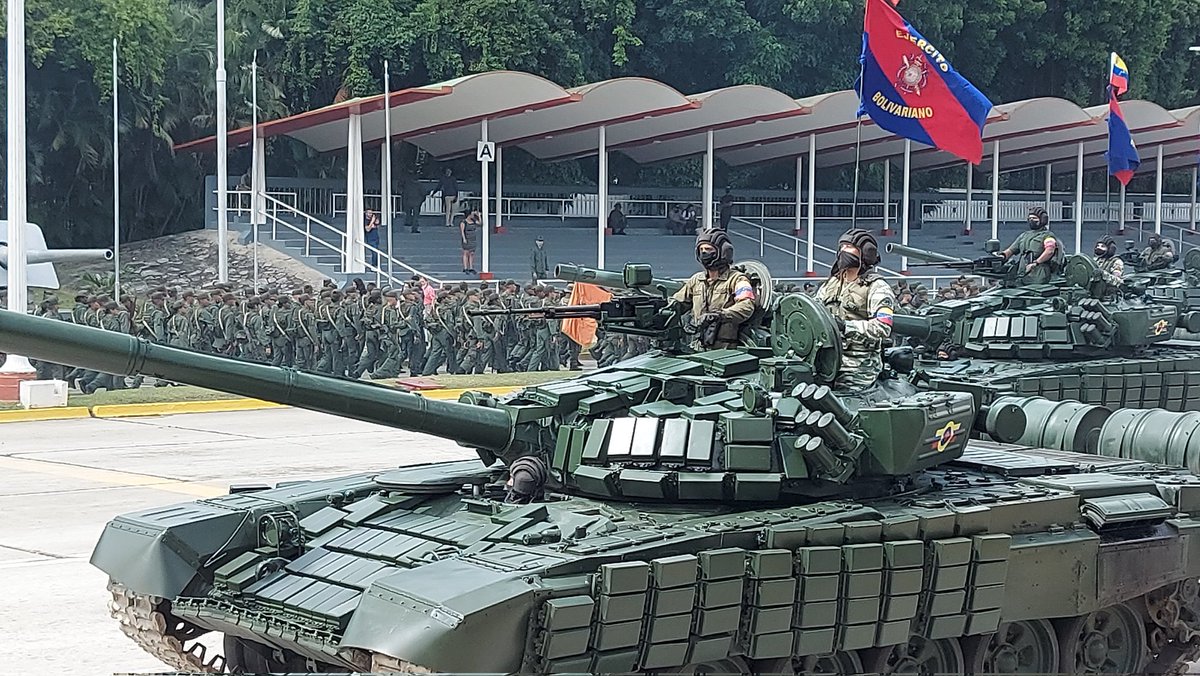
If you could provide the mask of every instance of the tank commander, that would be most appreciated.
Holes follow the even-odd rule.
[[[1176,256],[1173,246],[1169,241],[1165,241],[1159,234],[1153,234],[1148,239],[1148,246],[1141,252],[1139,259],[1145,270],[1156,270],[1168,268],[1175,260]]]
[[[1018,275],[1027,284],[1036,284],[1047,283],[1061,269],[1065,256],[1057,238],[1049,229],[1049,215],[1043,207],[1035,207],[1029,211],[1028,220],[1029,230],[1019,235],[1008,248],[998,253],[1007,260],[1015,255],[1019,256],[1016,264],[1021,266]]]
[[[1120,287],[1122,283],[1124,264],[1122,260],[1117,254],[1117,246],[1113,236],[1105,235],[1096,242],[1094,249],[1095,261],[1097,265],[1096,277],[1104,284],[1102,295],[1107,296],[1116,292]]]
[[[842,361],[833,385],[839,390],[862,391],[874,385],[882,371],[882,352],[884,344],[892,334],[893,312],[896,302],[892,289],[876,270],[880,257],[877,240],[869,231],[855,228],[848,231],[839,238],[837,255],[829,277],[816,292],[816,299],[828,309],[840,329],[843,339]]]
[[[742,272],[731,269],[734,253],[733,245],[726,231],[718,228],[703,230],[696,238],[695,256],[704,269],[689,278],[681,289],[672,296],[673,305],[690,307],[692,319],[697,331],[693,347],[706,350],[730,348],[738,345],[741,325],[749,319],[756,309],[756,296],[750,279]]]

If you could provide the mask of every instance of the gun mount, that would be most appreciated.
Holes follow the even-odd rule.
[[[888,243],[885,248],[887,252],[916,259],[924,262],[916,265],[926,265],[952,269],[979,276],[1006,280],[1015,278],[1016,269],[1012,261],[995,254],[990,254],[974,259],[951,256],[931,251],[896,243]]]
[[[29,286],[52,289],[59,288],[58,277],[52,263],[62,262],[104,260],[112,260],[114,255],[111,249],[48,249],[40,226],[28,222],[25,229],[27,274]],[[10,251],[6,241],[0,241],[0,268],[7,268]],[[0,288],[6,287],[8,281],[0,274]],[[7,222],[0,220],[0,232],[6,227]]]
[[[630,295],[611,299],[601,303],[585,305],[518,308],[488,308],[468,310],[468,316],[521,316],[560,320],[576,318],[596,319],[605,330],[627,334],[651,337],[668,346],[676,344],[682,334],[678,316],[663,312],[669,305],[668,299],[656,296]]]
[[[588,283],[610,289],[628,290],[668,297],[682,288],[683,283],[675,280],[653,277],[651,266],[642,264],[627,264],[621,272],[617,272],[569,264],[558,264],[555,268],[555,277],[564,281]]]

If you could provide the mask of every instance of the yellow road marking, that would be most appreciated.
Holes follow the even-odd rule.
[[[270,402],[247,398],[181,402],[141,403],[113,405],[97,405],[92,408],[92,415],[99,418],[106,418],[197,413],[257,410],[282,407],[281,405]]]
[[[61,407],[37,409],[6,410],[0,411],[0,422],[17,422],[68,419],[86,418],[92,415],[87,407]]]
[[[13,470],[125,487],[136,487],[147,488],[197,497],[214,497],[226,494],[226,489],[199,482],[184,481],[162,477],[61,463],[6,456],[0,456],[0,471]]]

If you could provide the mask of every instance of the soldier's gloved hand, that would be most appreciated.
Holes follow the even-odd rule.
[[[701,316],[698,325],[703,326],[707,326],[722,321],[722,315],[718,312],[709,312]]]

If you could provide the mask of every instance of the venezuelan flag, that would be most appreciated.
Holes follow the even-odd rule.
[[[1108,118],[1109,146],[1106,156],[1110,175],[1115,176],[1124,186],[1128,184],[1140,164],[1140,158],[1129,129],[1125,121],[1118,101],[1115,87],[1109,86],[1109,114]]]
[[[860,95],[859,116],[866,114],[880,127],[896,135],[938,148],[975,164],[982,159],[982,130],[992,106],[991,102],[967,80],[957,73],[942,53],[901,17],[887,0],[866,0],[862,56],[862,74],[856,87]]]
[[[1110,69],[1109,84],[1115,91],[1118,96],[1128,91],[1129,76],[1127,66],[1121,57],[1117,53],[1112,52],[1110,58]]]

